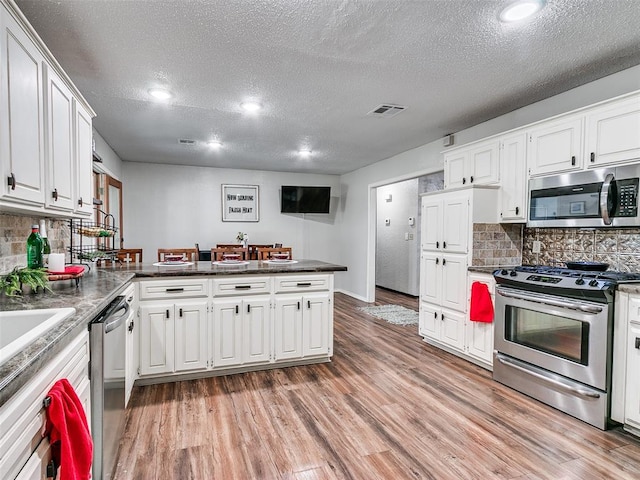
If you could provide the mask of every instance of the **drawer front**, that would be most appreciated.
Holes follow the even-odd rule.
[[[144,281],[140,282],[140,300],[176,298],[186,298],[207,297],[209,294],[208,283],[208,279],[191,279],[169,280],[164,279],[155,281]]]
[[[329,290],[331,288],[330,275],[302,275],[296,276],[284,276],[275,277],[275,292],[278,293],[292,292],[319,291]]]
[[[88,368],[89,354],[88,331],[75,340],[30,382],[19,390],[0,410],[0,430],[3,434],[0,438],[0,478],[14,478],[32,454],[42,439],[41,434],[46,421],[46,413],[42,403],[52,385],[59,379],[67,378],[77,392],[84,380],[88,382]],[[88,419],[91,412],[86,412]]]
[[[266,294],[271,292],[271,277],[258,277],[249,276],[245,277],[237,277],[214,279],[213,282],[213,296],[219,296],[241,295],[254,294]]]

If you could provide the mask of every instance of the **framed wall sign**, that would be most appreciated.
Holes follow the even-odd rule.
[[[259,222],[259,187],[256,185],[228,185],[222,184],[222,221],[239,222]]]

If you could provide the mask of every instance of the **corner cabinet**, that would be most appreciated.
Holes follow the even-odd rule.
[[[471,188],[426,194],[422,196],[421,229],[420,302],[419,333],[429,343],[461,356],[473,357],[475,353],[475,339],[472,345],[473,354],[469,354],[469,341],[474,338],[472,329],[467,326],[468,298],[467,287],[467,270],[472,258],[472,249],[473,223],[497,223],[498,188],[476,186]]]
[[[13,3],[2,1],[0,5],[0,168],[1,175],[0,206],[4,210],[19,213],[37,213],[55,217],[92,216],[92,164],[91,145],[92,135],[91,122],[94,115],[78,91],[54,59]]]
[[[499,144],[497,140],[493,139],[448,151],[444,155],[444,165],[445,189],[449,189],[458,188],[469,185],[485,185],[498,183],[499,179],[499,162],[498,158]]]

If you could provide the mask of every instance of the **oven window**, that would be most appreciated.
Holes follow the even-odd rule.
[[[588,352],[589,324],[581,321],[531,310],[506,305],[505,332],[506,340],[584,365],[588,365]]]

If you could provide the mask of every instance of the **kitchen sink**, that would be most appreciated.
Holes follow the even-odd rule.
[[[52,309],[24,310],[16,311],[0,312],[0,365],[1,365],[36,339],[75,313],[75,308],[56,308]]]

